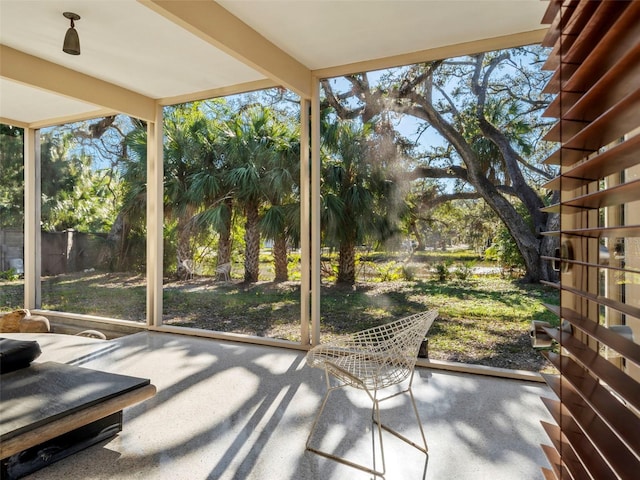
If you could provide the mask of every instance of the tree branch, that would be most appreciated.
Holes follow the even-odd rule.
[[[421,208],[433,208],[439,205],[444,204],[450,202],[454,200],[473,200],[482,198],[480,194],[476,192],[455,192],[457,193],[443,194],[432,197],[427,198],[427,196],[417,198]]]

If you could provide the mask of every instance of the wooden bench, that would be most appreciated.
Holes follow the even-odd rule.
[[[43,362],[2,375],[0,379],[0,442],[1,478],[19,478],[98,442],[115,435],[122,430],[122,409],[151,397],[157,392],[150,380],[100,371],[54,362]]]

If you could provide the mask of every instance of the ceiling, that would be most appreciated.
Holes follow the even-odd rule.
[[[548,3],[536,0],[220,0],[0,0],[0,122],[34,128],[119,112],[149,120],[153,119],[158,106],[252,90],[277,85],[286,87],[307,98],[312,95],[312,83],[316,77],[332,76],[541,41],[547,28],[540,24]],[[62,52],[62,42],[69,23],[61,14],[70,10],[82,16],[76,24],[83,54],[73,57]]]

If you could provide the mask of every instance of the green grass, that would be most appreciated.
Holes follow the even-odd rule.
[[[460,361],[518,369],[539,370],[547,366],[542,356],[531,348],[528,331],[531,320],[544,320],[553,323],[558,321],[542,304],[558,304],[557,291],[538,285],[527,285],[496,275],[471,276],[465,279],[453,278],[445,282],[436,281],[433,276],[423,275],[426,279],[359,283],[353,288],[324,284],[321,291],[321,334],[324,340],[384,323],[403,316],[429,309],[438,309],[439,317],[431,329],[429,344],[430,358]],[[166,282],[163,294],[165,324],[286,339],[300,341],[300,291],[298,282],[245,284],[239,282],[215,283],[210,277],[200,277],[187,282]],[[145,320],[146,288],[144,277],[126,274],[92,272],[63,275],[43,279],[42,290],[43,308],[47,309],[139,321]],[[0,286],[0,312],[22,307],[23,285],[21,281],[1,281]]]

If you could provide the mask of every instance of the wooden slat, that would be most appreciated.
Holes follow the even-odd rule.
[[[574,168],[563,173],[562,177],[557,177],[543,186],[548,189],[556,189],[566,191],[571,190],[603,178],[607,176],[640,164],[640,155],[637,154],[640,147],[640,135],[636,135],[612,147],[600,154],[592,157]]]
[[[640,88],[623,99],[613,107],[609,109],[583,129],[565,142],[564,147],[589,151],[595,151],[634,130],[640,123]]]
[[[640,274],[640,270],[627,267],[620,267],[608,264],[603,264],[597,263],[587,262],[576,260],[562,259],[555,257],[545,256],[540,257],[545,260],[561,262],[560,261],[573,265],[583,266],[589,268],[605,269],[627,273],[636,274]]]
[[[589,473],[565,436],[557,425],[553,425],[546,422],[541,422],[543,428],[551,440],[554,446],[559,453],[562,461],[575,478],[597,480],[602,480],[602,478],[595,478]]]
[[[578,121],[563,119],[555,124],[544,136],[542,140],[553,142],[565,141],[574,137],[589,125],[589,121]]]
[[[592,157],[583,163],[566,172],[565,175],[575,178],[583,178],[588,181],[600,179],[617,172],[640,164],[640,157],[636,154],[640,148],[640,135],[636,135],[610,148],[598,155]]]
[[[552,470],[545,468],[543,468],[541,469],[545,480],[559,480],[558,478]]]
[[[559,94],[561,90],[561,86],[567,83],[576,73],[578,71],[579,65],[564,64],[564,62],[559,69],[553,74],[545,87],[543,88],[542,93],[547,94]],[[582,91],[579,93],[583,93]]]
[[[545,71],[555,71],[560,65],[560,59],[559,52],[560,46],[557,41],[554,45],[541,69]]]
[[[584,317],[573,310],[563,306],[560,310],[560,314],[562,318],[570,322],[571,324],[622,355],[627,359],[637,364],[640,364],[640,345],[604,327],[589,319]],[[574,293],[571,289],[567,289],[567,286],[563,288]]]
[[[611,2],[607,1],[603,2],[583,2],[577,7],[572,15],[571,20],[563,30],[563,35],[567,29],[569,34],[579,34],[576,40],[567,44],[567,48],[563,48],[565,41],[561,47],[562,62],[571,63],[583,63],[586,57],[588,56],[596,49],[602,38],[612,27],[615,22],[629,5],[628,1],[619,0]],[[592,4],[598,5],[595,11],[587,5]]]
[[[558,282],[557,282],[542,280],[540,283],[544,285],[555,289],[559,289],[561,288],[561,284]]]
[[[582,98],[583,94],[582,92],[560,92],[548,106],[543,114],[543,117],[554,118],[561,118],[561,112],[565,112],[578,102]]]
[[[564,90],[575,92],[585,92],[601,78],[631,49],[637,44],[640,37],[640,2],[632,2],[626,10],[625,15],[621,16],[597,44],[590,54],[564,85]]]
[[[541,259],[545,260],[559,263],[562,259],[560,257],[548,256],[543,256],[545,255],[541,256]]]
[[[560,317],[560,306],[546,303],[544,303],[543,306],[548,310],[559,317]]]
[[[552,111],[548,108],[545,114],[556,113],[556,109],[562,108],[562,121],[558,122],[543,138],[548,141],[560,141],[567,140],[578,134],[587,125],[621,102],[635,90],[640,82],[640,43],[633,48],[602,77],[596,83],[588,92],[579,95],[574,93],[570,94],[562,93],[557,97],[558,105],[551,103]]]
[[[558,176],[542,184],[542,188],[553,191],[557,190],[561,190],[562,184],[561,180],[562,176]],[[580,187],[581,184],[576,185]],[[584,179],[578,179],[581,181]]]
[[[584,367],[594,373],[597,377],[601,379],[628,403],[640,412],[640,385],[632,378],[627,375],[621,370],[585,344],[577,339],[570,332],[562,332],[557,329],[545,329],[546,333],[565,348],[570,351],[574,358]],[[640,434],[635,441],[640,444]]]
[[[603,112],[612,107],[636,89],[640,79],[640,43],[634,46],[583,95],[571,106],[563,102],[563,118],[570,120],[591,121],[600,116]]]
[[[570,474],[564,466],[557,451],[552,447],[545,445],[541,445],[542,449],[546,456],[554,472],[555,478],[560,478],[564,480],[574,480],[574,477],[570,475]]]
[[[563,401],[560,408],[565,408],[581,429],[619,478],[626,480],[637,480],[637,475],[640,470],[640,461],[614,433],[604,421],[591,409],[586,407],[582,397],[569,381],[563,376],[548,379],[548,385],[554,384],[553,389],[562,392]],[[589,470],[595,467],[598,454],[590,458],[582,458]],[[553,356],[548,350],[542,353],[555,365]],[[562,421],[564,433],[566,421]],[[560,369],[561,365],[555,366]],[[546,380],[548,375],[544,375]]]
[[[562,425],[562,432],[571,445],[571,447],[581,461],[581,462],[589,471],[588,475],[584,475],[577,477],[583,479],[592,478],[595,480],[617,480],[619,478],[607,463],[606,463],[587,436],[585,436],[580,427],[566,409],[562,407],[561,403],[547,398],[542,398],[543,402],[555,420]]]
[[[594,209],[632,202],[640,199],[640,179],[633,181],[617,185],[611,188],[576,197],[561,204],[561,206],[580,207]],[[564,209],[562,213],[567,213]]]
[[[557,5],[550,5],[545,13],[542,23],[546,24],[550,24],[548,31],[542,43],[543,46],[551,47],[555,44],[561,33],[561,19],[564,23],[569,21],[577,5],[580,3],[579,0],[573,0],[569,2],[564,2],[560,0]],[[556,14],[553,15],[554,10]]]
[[[633,342],[614,332],[610,332],[604,327],[598,327],[607,331],[610,333],[601,332],[599,340],[633,362],[640,364],[640,345]],[[570,287],[566,285],[562,284],[560,288],[568,292],[596,303],[633,317],[640,318],[640,309],[631,305]],[[584,324],[585,329],[589,325],[585,322],[595,323],[570,309],[562,309],[562,316],[571,322],[575,321]],[[596,335],[596,328],[594,330],[588,334]],[[582,331],[584,328],[578,326]]]
[[[630,181],[602,190],[594,183],[640,164],[640,135],[619,141],[640,128],[640,1],[599,1],[581,0],[566,10],[558,4],[548,8],[547,20],[554,20],[545,41],[554,40],[553,50],[544,67],[556,69],[543,92],[558,94],[543,115],[559,119],[543,139],[563,142],[559,149],[544,160],[546,165],[562,165],[561,176],[545,183],[544,188],[563,191],[561,203],[547,207],[542,211],[562,213],[559,232],[542,232],[563,238],[592,239],[640,237],[640,224],[600,227],[600,217],[590,211],[640,201],[640,180],[635,176],[626,177]],[[559,260],[563,266],[573,266],[572,276],[562,276],[562,282],[541,282],[561,290],[560,306],[544,305],[547,309],[572,326],[571,332],[550,327],[543,330],[562,346],[558,354],[549,350],[542,353],[560,371],[560,375],[542,375],[561,401],[542,398],[559,427],[543,423],[543,427],[556,447],[542,446],[553,470],[542,469],[548,479],[636,480],[640,474],[640,382],[631,374],[633,365],[640,366],[640,345],[565,306],[580,305],[581,311],[597,312],[600,306],[608,307],[607,312],[640,318],[640,309],[634,299],[620,297],[614,288],[600,293],[600,282],[594,281],[600,269],[629,274],[640,275],[640,269],[597,255],[600,242],[575,241],[573,258]],[[624,357],[622,365],[610,362],[599,353],[601,343]],[[544,260],[558,262],[557,258],[544,256]],[[589,190],[577,190],[589,186]]]
[[[631,237],[640,237],[640,225],[624,225],[626,226],[606,227],[599,227],[561,230],[560,232],[544,232],[541,234],[546,234],[548,233],[552,235],[558,234],[581,237],[600,238]]]
[[[541,208],[540,211],[547,213],[560,213],[560,204],[558,203],[550,205],[549,206]]]
[[[567,148],[563,146],[547,157],[542,163],[549,165],[558,165],[569,166],[574,164],[593,153],[592,151],[573,148]]]
[[[549,3],[541,21],[542,24],[546,24],[548,25],[552,24],[557,15],[560,11],[563,1],[564,0],[551,0]]]
[[[562,462],[572,474],[574,478],[582,478],[587,479],[591,478],[578,457],[565,440],[564,442],[559,427],[552,425],[546,422],[541,422],[543,428],[552,441],[553,445],[558,453],[559,451]]]

